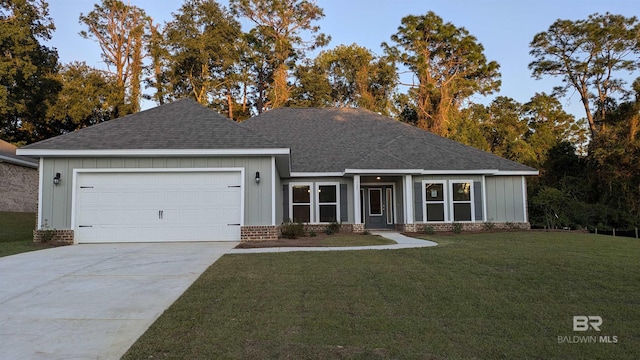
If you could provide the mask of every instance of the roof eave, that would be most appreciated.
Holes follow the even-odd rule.
[[[20,159],[13,157],[11,157],[0,155],[0,162],[4,162],[22,166],[34,168],[38,168],[38,163],[36,163]]]
[[[353,175],[484,175],[507,176],[534,176],[539,175],[539,171],[535,170],[520,170],[516,171],[510,170],[486,169],[452,170],[435,170],[413,169],[346,169],[342,172],[291,172],[291,177],[339,177]]]
[[[69,150],[47,149],[17,149],[17,154],[26,156],[49,157],[110,157],[114,156],[119,157],[162,157],[185,156],[262,156],[285,155],[290,155],[290,148],[258,148],[256,149],[122,149],[100,150]]]
[[[344,174],[347,175],[362,175],[362,174],[366,175],[370,174],[393,175],[417,175],[422,173],[423,169],[345,169]]]
[[[502,176],[538,176],[540,171],[536,170],[519,170],[515,171],[505,170],[501,170],[496,173],[493,175]]]

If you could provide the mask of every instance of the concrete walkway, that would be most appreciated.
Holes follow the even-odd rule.
[[[386,245],[366,246],[327,247],[289,247],[267,248],[233,249],[228,252],[230,254],[263,253],[292,252],[301,251],[338,251],[361,250],[376,250],[399,249],[409,248],[430,247],[438,245],[438,244],[432,241],[418,239],[405,236],[398,232],[388,231],[372,231],[371,234],[381,236],[396,241],[397,244]]]
[[[236,246],[238,242],[211,243],[96,244],[67,246],[31,252],[0,258],[0,359],[25,360],[52,359],[119,359],[148,328],[205,270],[230,249]]]

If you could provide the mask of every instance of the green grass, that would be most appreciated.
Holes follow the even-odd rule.
[[[162,315],[125,355],[125,359],[291,358],[408,359],[566,359],[577,358],[638,359],[640,355],[640,240],[585,234],[525,232],[437,237],[428,237],[441,243],[439,247],[386,251],[367,251],[226,255],[205,272],[183,296]],[[599,315],[604,319],[600,332],[572,332],[573,315]],[[617,336],[617,344],[558,344],[558,336],[586,336]]]
[[[31,213],[22,213],[0,212],[0,257],[31,251],[43,249],[48,246],[33,243],[33,231],[35,227],[35,214]]]

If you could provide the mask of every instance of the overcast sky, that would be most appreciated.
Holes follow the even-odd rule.
[[[586,19],[588,15],[598,12],[640,17],[640,0],[537,0],[533,1],[515,0],[317,0],[318,5],[324,9],[325,16],[319,23],[322,32],[331,36],[332,40],[327,49],[339,45],[356,43],[369,49],[378,54],[382,54],[380,43],[390,41],[390,36],[395,33],[403,17],[409,15],[422,15],[432,10],[445,21],[467,29],[484,46],[487,59],[496,61],[501,65],[502,85],[499,95],[511,97],[520,102],[526,102],[537,92],[551,92],[554,85],[559,84],[558,80],[534,80],[527,65],[533,60],[529,54],[529,44],[535,34],[547,30],[556,19],[567,19],[571,20]],[[49,45],[58,49],[61,63],[84,61],[91,66],[103,68],[98,45],[77,35],[83,28],[78,21],[79,14],[92,11],[94,0],[49,0],[50,13],[57,28]],[[183,2],[178,0],[129,0],[130,3],[143,9],[157,22],[171,21],[171,13],[176,12]],[[562,100],[565,109],[578,117],[584,117],[578,98],[575,94],[571,98]],[[631,80],[640,74],[627,75]],[[490,99],[475,98],[484,103]],[[218,1],[225,6],[228,1]],[[154,104],[145,104],[145,108]]]

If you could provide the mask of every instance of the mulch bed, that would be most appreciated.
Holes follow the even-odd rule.
[[[322,241],[326,238],[331,237],[337,235],[329,235],[322,233],[318,233],[317,236],[312,237],[310,236],[300,237],[293,239],[280,238],[277,240],[255,241],[242,242],[235,248],[257,248],[280,247],[319,247],[323,246]]]

